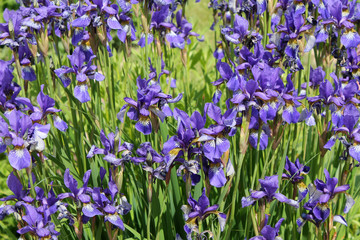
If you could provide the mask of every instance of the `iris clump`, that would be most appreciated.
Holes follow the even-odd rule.
[[[323,1],[259,1],[248,0],[238,1],[112,0],[10,0],[0,6],[0,158],[2,162],[0,202],[1,239],[264,239],[355,239],[359,234],[358,182],[360,161],[360,34],[360,4],[356,1],[329,0]]]

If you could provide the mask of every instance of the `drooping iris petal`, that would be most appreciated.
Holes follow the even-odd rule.
[[[9,161],[11,166],[16,169],[19,170],[29,167],[31,162],[31,157],[29,152],[27,149],[27,148],[20,147],[14,149],[9,152],[9,157],[8,155]]]
[[[261,131],[260,138],[260,143],[259,141],[260,147],[259,145],[259,150],[263,150],[267,148],[268,142],[268,138],[267,134],[263,131]],[[249,137],[249,141],[252,147],[256,149],[257,149],[258,141],[258,132],[252,132]]]
[[[75,27],[86,27],[90,24],[91,20],[89,16],[86,14],[84,14],[84,15],[76,19],[72,22],[72,26]]]
[[[350,31],[346,31],[341,37],[341,42],[345,47],[346,49],[355,47],[356,48],[360,43],[360,38],[359,34],[356,31],[352,30],[348,30]]]
[[[23,67],[21,71],[22,71],[22,76],[24,80],[31,81],[35,81],[36,79],[36,75],[34,69],[30,66],[27,66]]]
[[[246,197],[242,197],[241,201],[242,205],[242,208],[247,207],[255,203],[255,199],[250,196]]]
[[[94,204],[90,203],[88,204],[84,204],[83,208],[82,209],[83,214],[86,216],[91,218],[97,215],[103,215],[96,207]]]
[[[86,84],[83,84],[75,86],[74,91],[74,96],[82,103],[83,103],[87,102],[91,100],[88,91],[88,86]]]
[[[152,127],[150,119],[147,117],[140,117],[139,121],[135,124],[135,126],[136,130],[137,130],[145,135],[149,135],[152,131]]]
[[[282,116],[283,120],[287,122],[289,124],[293,123],[297,123],[300,117],[300,113],[298,112],[297,111],[295,106],[289,105],[291,106],[286,107],[283,112]]]
[[[106,223],[106,221],[108,221],[117,227],[124,231],[125,229],[123,222],[118,214],[108,214],[110,215],[106,215],[104,219]]]
[[[360,162],[360,145],[352,145],[349,149],[349,153],[351,157],[352,157],[359,162]]]
[[[346,226],[348,226],[346,221],[343,216],[339,215],[335,215],[333,218],[333,221],[338,222]]]
[[[316,218],[321,221],[325,221],[329,216],[330,214],[330,210],[326,204],[323,205],[319,204],[315,206],[313,210],[313,213]]]
[[[58,130],[62,131],[66,131],[68,127],[67,123],[60,118],[59,116],[55,115],[53,117],[54,125]]]
[[[223,231],[225,227],[226,219],[226,214],[222,213],[218,213],[218,219],[220,227],[220,230]]]
[[[297,185],[298,189],[298,202],[301,202],[306,196],[308,192],[308,190],[306,186],[303,182],[299,182]]]
[[[227,181],[223,170],[220,164],[210,164],[208,175],[209,173],[209,176],[210,184],[218,188],[222,187],[225,185]]]
[[[296,208],[300,207],[299,206],[299,203],[297,201],[290,199],[287,198],[287,197],[280,193],[276,193],[274,194],[274,198],[275,198],[279,201],[290,205]]]
[[[108,162],[115,165],[116,166],[117,166],[121,163],[120,159],[116,158],[116,156],[114,154],[110,153],[106,155],[103,159]]]
[[[36,233],[40,238],[44,238],[50,236],[51,233],[50,232],[47,228],[38,228],[36,229]]]
[[[344,211],[344,213],[348,213],[349,211],[355,203],[354,199],[350,196],[350,194],[345,193],[346,201]]]
[[[256,0],[257,10],[257,14],[259,15],[266,11],[267,5],[267,1],[265,0]]]
[[[107,20],[107,24],[109,27],[109,28],[117,30],[120,29],[122,29],[122,27],[118,20],[117,20],[115,16],[110,16]]]

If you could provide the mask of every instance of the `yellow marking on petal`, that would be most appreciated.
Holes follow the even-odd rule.
[[[183,150],[180,148],[175,148],[173,149],[168,153],[172,156],[176,156],[175,157],[178,155],[179,151]]]
[[[299,182],[297,185],[300,191],[304,191],[308,188],[307,187],[303,182]]]

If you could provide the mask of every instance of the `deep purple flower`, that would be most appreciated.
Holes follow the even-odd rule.
[[[127,116],[131,119],[137,121],[135,125],[136,130],[146,135],[150,134],[152,132],[152,128],[151,119],[157,120],[156,115],[162,122],[168,116],[172,116],[172,111],[167,103],[174,103],[180,101],[182,97],[182,94],[180,94],[175,98],[162,92],[159,82],[155,82],[150,79],[148,80],[138,77],[137,82],[138,89],[137,92],[137,101],[128,97],[124,98],[126,104],[121,109],[117,115],[118,118],[122,123],[128,107],[129,109]]]
[[[260,232],[261,236],[256,236],[249,239],[252,240],[276,240],[279,233],[281,224],[284,220],[284,218],[282,218],[276,223],[274,228],[269,225],[267,225],[268,221],[268,216],[266,213],[265,218],[264,227],[262,228]]]
[[[201,129],[199,132],[201,134],[197,141],[199,142],[203,142],[203,150],[204,154],[209,160],[214,162],[220,158],[230,147],[230,141],[226,138],[231,128],[235,128],[236,123],[235,119],[236,113],[233,109],[229,109],[223,116],[221,113],[221,109],[217,106],[211,103],[207,103],[205,106],[205,112],[210,118],[216,122],[216,125],[210,125],[210,127]],[[231,135],[235,134],[235,132],[230,132]]]
[[[132,160],[131,153],[131,152],[133,148],[133,144],[125,142],[122,145],[118,135],[119,131],[118,130],[114,133],[109,133],[107,137],[106,136],[103,130],[101,130],[100,134],[100,138],[101,142],[104,147],[105,148],[99,148],[94,145],[91,148],[88,153],[87,158],[95,157],[93,156],[98,154],[105,155],[103,159],[108,162],[116,166],[122,165],[125,163],[124,162]],[[121,159],[119,159],[116,155],[121,152]]]
[[[33,198],[28,195],[30,195],[30,191],[29,190],[25,190],[24,187],[20,181],[14,174],[15,173],[11,172],[7,179],[7,183],[8,187],[14,194],[0,199],[0,201],[5,201],[16,200],[21,202],[25,202],[29,203],[33,202],[34,199]],[[33,181],[35,180],[35,176],[33,176]]]
[[[124,224],[119,215],[124,215],[128,213],[131,209],[131,205],[127,201],[126,197],[118,192],[118,189],[115,183],[111,177],[111,173],[110,171],[109,178],[108,188],[97,187],[93,189],[92,194],[92,198],[97,209],[103,213],[105,222],[109,222],[122,230],[125,230]],[[100,171],[101,182],[103,183],[103,179],[106,172],[102,167]]]
[[[217,210],[219,206],[217,205],[209,206],[210,204],[209,200],[205,193],[205,187],[198,201],[192,198],[191,193],[188,200],[189,205],[183,205],[181,208],[184,213],[184,217],[186,222],[184,229],[187,235],[191,237],[192,232],[198,232],[198,221],[203,220],[211,214],[217,214],[219,222],[221,231],[223,231],[225,226],[226,218],[226,214],[222,213]]]
[[[95,57],[95,55],[90,55],[85,52],[81,47],[77,47],[74,51],[72,55],[68,55],[70,62],[72,67],[63,66],[60,68],[55,70],[56,75],[60,78],[65,88],[70,84],[71,80],[68,76],[69,73],[75,73],[76,75],[77,84],[74,89],[74,95],[79,101],[83,103],[89,101],[90,101],[90,96],[88,92],[88,87],[87,83],[88,79],[99,81],[103,81],[105,77],[100,73],[96,71],[97,66],[91,65],[92,61]]]
[[[55,224],[51,222],[50,221],[50,216],[45,213],[44,216],[33,206],[28,204],[23,204],[26,210],[26,215],[21,218],[29,225],[27,225],[17,231],[17,232],[22,235],[30,232],[32,234],[40,238],[57,238],[55,237],[61,234],[55,230]]]
[[[295,163],[292,163],[286,156],[285,170],[289,173],[283,173],[282,176],[283,179],[289,179],[292,184],[296,184],[298,189],[299,195],[298,200],[299,202],[303,200],[307,194],[308,190],[306,186],[303,182],[304,177],[302,175],[306,174],[309,172],[310,168],[301,164],[300,165],[299,159],[296,159]]]
[[[263,179],[259,179],[261,186],[260,190],[256,191],[250,190],[251,193],[249,197],[243,197],[241,201],[242,201],[242,207],[246,207],[252,205],[258,200],[264,198],[269,202],[274,201],[272,200],[277,199],[278,201],[286,203],[296,208],[300,207],[299,206],[299,204],[296,200],[288,199],[287,197],[280,193],[276,193],[279,187],[278,180],[278,175],[274,175],[269,177],[267,176]]]

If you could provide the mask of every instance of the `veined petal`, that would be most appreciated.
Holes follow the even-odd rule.
[[[83,214],[88,217],[93,217],[97,215],[103,215],[96,207],[94,204],[90,203],[91,204],[84,204],[83,208],[82,209]]]
[[[89,16],[86,14],[84,14],[84,15],[76,19],[72,22],[72,26],[75,27],[86,27],[90,24],[91,20]]]
[[[53,115],[53,119],[54,125],[58,130],[62,131],[66,131],[68,127],[67,123],[61,119],[58,115]]]
[[[314,216],[319,220],[324,221],[328,218],[330,214],[330,210],[326,204],[322,205],[321,204],[317,204],[313,210]]]
[[[297,184],[298,190],[298,202],[301,202],[306,196],[308,192],[307,186],[302,182],[300,182]]]
[[[114,29],[119,30],[117,29],[122,29],[122,27],[118,20],[117,20],[115,16],[110,16],[107,20],[107,25],[108,25],[110,29]]]
[[[9,157],[8,155],[9,161],[11,166],[16,169],[19,170],[26,168],[30,166],[31,157],[29,151],[25,148],[15,148],[9,152]]]
[[[351,157],[352,157],[359,162],[360,162],[360,145],[352,145],[349,149],[349,153]]]
[[[346,221],[343,216],[339,215],[335,215],[333,218],[333,221],[338,222],[346,226],[348,226]]]
[[[297,113],[296,107],[295,107],[291,105],[287,107],[286,107],[283,112],[282,116],[283,120],[287,122],[289,124],[293,123],[297,123],[300,117],[300,113],[298,111]]]
[[[110,215],[106,215],[104,219],[106,223],[106,221],[108,221],[117,227],[124,231],[125,229],[123,222],[118,214],[108,214]]]
[[[139,120],[135,125],[136,130],[137,130],[145,135],[149,135],[152,131],[152,127],[151,122],[149,118],[150,117],[143,117],[141,116]]]
[[[242,197],[241,201],[242,205],[242,208],[252,205],[255,201],[255,199],[250,196],[246,197]]]
[[[218,213],[218,219],[221,231],[223,231],[225,227],[226,221],[226,214],[222,213]]]
[[[210,184],[218,188],[223,187],[226,183],[227,181],[223,170],[220,164],[214,164],[210,163],[209,172],[208,171],[209,176]]]
[[[358,33],[352,30],[348,31],[346,31],[341,37],[341,42],[345,47],[346,49],[354,47],[356,48],[357,46],[360,42],[360,37]]]
[[[264,133],[264,131],[261,131],[259,145],[260,143],[259,150],[263,150],[267,148],[268,142],[268,138],[267,134]],[[249,137],[249,141],[252,147],[256,149],[258,144],[258,132],[252,132]]]
[[[36,79],[36,75],[34,69],[30,66],[24,66],[21,71],[22,71],[22,76],[24,80],[31,81],[35,81]]]
[[[88,86],[85,84],[80,84],[82,85],[77,85],[74,89],[74,96],[82,103],[83,103],[87,102],[91,100],[88,91]]]
[[[346,201],[344,211],[344,213],[348,213],[349,211],[355,203],[354,199],[350,196],[350,194],[345,193]]]

